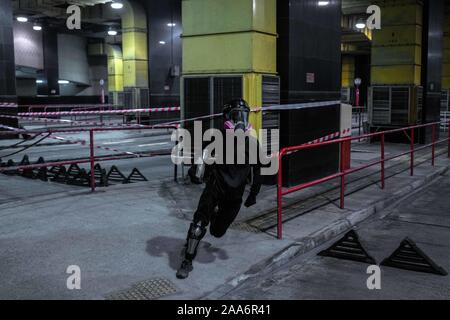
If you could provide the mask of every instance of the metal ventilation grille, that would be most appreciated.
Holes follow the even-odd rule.
[[[341,88],[341,101],[345,103],[350,103],[350,88]]]
[[[450,111],[449,106],[449,99],[450,91],[442,91],[441,102],[441,110],[442,112],[446,112]]]
[[[279,77],[271,76],[263,76],[262,81],[262,106],[279,105],[280,103],[280,81]],[[279,112],[264,112],[262,118],[262,128],[270,130],[279,128]],[[266,140],[262,142],[263,146],[268,145],[267,152],[271,153],[272,151],[270,147],[272,145],[279,145],[279,141],[273,141],[269,130],[269,132]]]
[[[406,87],[391,87],[391,124],[400,125],[408,123],[409,115],[409,106],[410,88]]]
[[[223,109],[224,104],[234,99],[240,99],[243,95],[243,91],[242,76],[235,76],[231,77],[218,77],[213,79],[213,89],[214,87],[213,96],[214,94],[213,103],[213,114],[221,113]],[[214,128],[222,128],[223,119],[221,118],[216,118],[214,121]]]
[[[417,123],[422,123],[423,107],[423,87],[416,87],[416,97],[417,115]]]
[[[145,88],[125,88],[124,91],[124,105],[126,109],[141,108],[148,107],[149,103],[149,89]]]
[[[390,87],[372,87],[372,124],[390,124],[391,120],[390,97]]]

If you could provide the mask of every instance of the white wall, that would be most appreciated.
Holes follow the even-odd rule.
[[[32,23],[22,23],[15,21],[13,25],[14,42],[15,64],[18,66],[28,67],[40,70],[44,69],[43,62],[43,54],[42,31],[36,31],[32,29],[33,25]]]
[[[89,72],[89,67],[87,55],[87,46],[85,38],[78,36],[66,34],[58,34],[58,52],[59,74],[59,79],[68,80],[79,84],[90,85]]]

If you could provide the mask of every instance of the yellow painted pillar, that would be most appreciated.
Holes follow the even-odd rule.
[[[123,92],[123,62],[122,51],[120,46],[114,45],[107,45],[108,67],[108,90],[111,92]]]
[[[355,72],[355,57],[353,56],[343,56],[342,59],[342,87],[345,88],[349,88],[354,86]]]
[[[446,8],[444,24],[444,42],[443,61],[442,84],[442,89],[445,90],[450,90],[450,5],[446,4]]]
[[[122,93],[124,89],[123,78],[123,61],[122,50],[120,46],[107,44],[106,46],[108,71],[108,91],[112,97],[112,102],[115,106],[119,104],[118,97],[119,93]]]
[[[147,32],[147,19],[145,10],[141,5],[135,2],[125,1],[122,16],[122,37],[123,59],[123,81],[124,91],[132,92],[133,95],[140,96],[140,92],[144,89],[148,91],[149,84],[148,75],[148,55]],[[135,105],[133,107],[140,107]]]
[[[374,30],[373,35],[371,57],[371,81],[372,85],[410,85],[420,86],[421,82],[422,50],[422,23],[423,8],[422,1],[416,0],[386,0],[374,2],[380,5],[382,14],[382,26],[380,30]]]
[[[182,0],[183,37],[183,78],[197,76],[216,76],[225,75],[242,76],[242,89],[243,97],[249,104],[251,108],[262,107],[262,75],[276,75],[276,0]],[[262,119],[262,112],[252,114],[250,121],[256,130],[261,129]]]

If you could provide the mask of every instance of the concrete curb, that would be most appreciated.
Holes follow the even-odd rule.
[[[396,191],[391,197],[377,201],[363,209],[355,211],[346,217],[338,220],[306,237],[298,239],[294,242],[275,254],[253,265],[247,271],[215,289],[214,291],[200,297],[200,299],[213,300],[221,299],[225,295],[249,279],[257,276],[263,273],[267,273],[287,263],[291,260],[299,255],[306,253],[323,244],[335,237],[347,231],[368,218],[410,196],[412,192],[415,192],[433,182],[448,171],[449,167],[445,166],[437,169],[433,172],[405,187]]]

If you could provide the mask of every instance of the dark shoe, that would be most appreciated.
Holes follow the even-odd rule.
[[[189,274],[193,269],[192,261],[186,260],[184,260],[181,265],[176,274],[176,277],[179,279],[183,279],[187,278]]]

